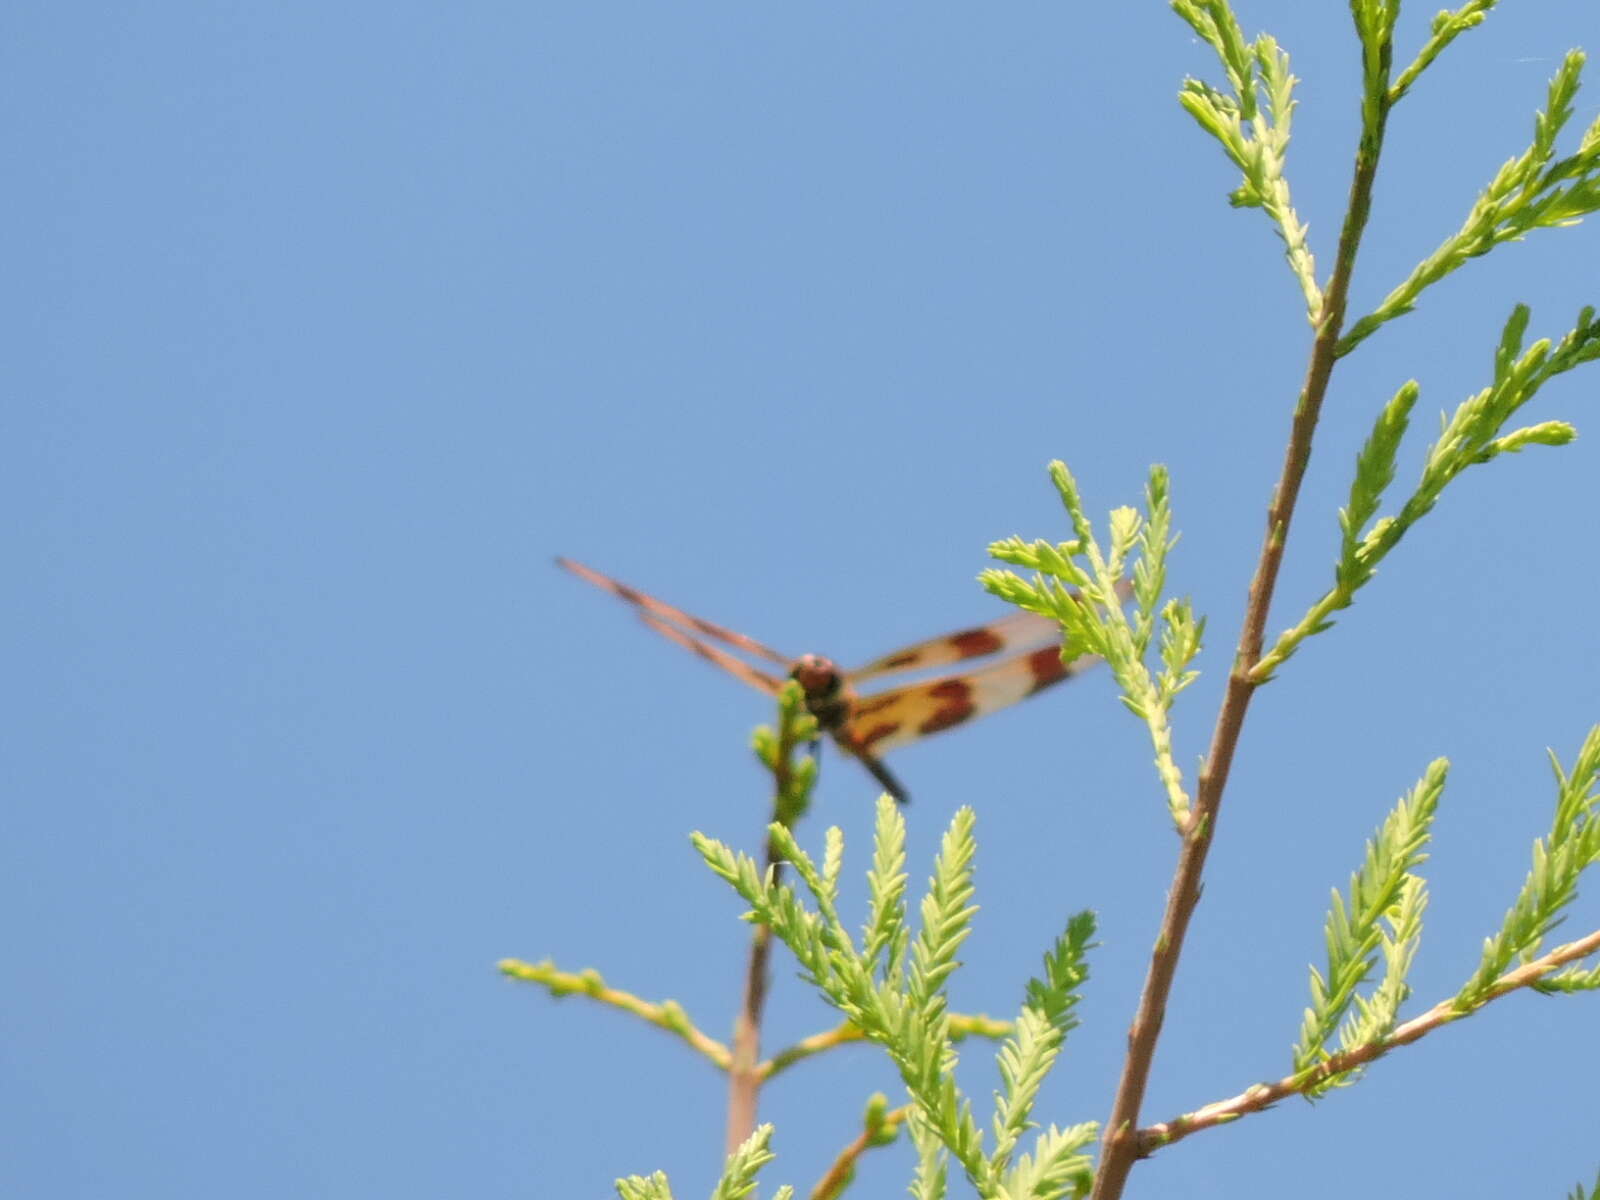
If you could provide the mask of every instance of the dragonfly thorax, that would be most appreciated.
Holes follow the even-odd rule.
[[[828,658],[808,654],[799,658],[791,669],[790,677],[800,684],[805,694],[807,708],[823,730],[831,731],[842,727],[850,716],[850,697],[842,674]]]

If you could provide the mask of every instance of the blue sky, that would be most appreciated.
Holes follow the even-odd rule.
[[[734,898],[692,856],[690,829],[755,846],[766,801],[745,740],[770,709],[549,563],[563,552],[780,647],[852,661],[1001,611],[972,581],[995,537],[1067,535],[1043,467],[1066,458],[1097,512],[1136,500],[1149,462],[1169,464],[1180,530],[1172,583],[1212,619],[1204,675],[1177,712],[1179,760],[1191,766],[1207,742],[1309,338],[1298,293],[1261,215],[1226,207],[1234,176],[1172,98],[1185,73],[1217,77],[1210,55],[1163,6],[117,4],[15,5],[0,43],[0,125],[14,165],[4,228],[7,426],[7,816],[0,871],[7,927],[0,1176],[19,1197],[600,1196],[618,1174],[667,1169],[681,1197],[706,1193],[721,1145],[723,1083],[680,1045],[622,1015],[500,979],[502,956],[598,967],[619,986],[679,1001],[714,1036],[730,1028],[745,937]],[[1162,1119],[1286,1071],[1330,887],[1344,882],[1373,826],[1436,755],[1455,762],[1428,871],[1433,896],[1411,1012],[1453,992],[1514,893],[1552,802],[1545,746],[1570,759],[1597,704],[1595,372],[1559,379],[1534,406],[1591,436],[1472,472],[1329,634],[1307,647],[1253,708],[1145,1110]],[[1100,911],[1094,978],[1042,1119],[1103,1119],[1175,851],[1142,736],[1102,673],[894,757],[910,788],[914,882],[958,805],[979,809],[979,916],[954,1004],[1005,1016],[1068,912]],[[1361,1087],[1194,1138],[1139,1168],[1134,1196],[1559,1195],[1598,1166],[1591,1000],[1515,997],[1382,1063]],[[1423,385],[1416,434],[1482,384],[1511,303],[1533,306],[1532,335],[1559,335],[1597,291],[1595,224],[1537,236],[1468,265],[1339,368],[1271,624],[1282,628],[1330,579],[1337,508],[1371,414],[1409,377]],[[1521,150],[1563,51],[1600,45],[1593,3],[1509,4],[1449,52],[1396,115],[1353,306],[1365,311],[1458,222],[1499,163]],[[1357,64],[1345,6],[1247,3],[1241,18],[1280,37],[1302,83],[1290,179],[1325,269],[1349,179]],[[765,1178],[810,1187],[892,1073],[865,1047],[798,1067],[764,1098],[780,1157]],[[830,757],[805,841],[840,823],[857,881],[869,855],[870,782]],[[779,959],[769,1046],[831,1023]],[[903,1147],[876,1153],[852,1195],[898,1195],[909,1171]],[[969,1048],[964,1079],[981,1102],[995,1083],[989,1054]],[[1416,6],[1400,40],[1415,48],[1432,9]],[[1592,929],[1600,908],[1586,896],[1566,929]]]

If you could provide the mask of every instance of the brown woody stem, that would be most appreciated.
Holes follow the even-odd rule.
[[[1119,1200],[1134,1162],[1147,1149],[1140,1140],[1138,1121],[1170,993],[1190,922],[1200,897],[1202,875],[1248,706],[1260,682],[1250,676],[1262,653],[1266,624],[1293,514],[1311,454],[1313,438],[1334,364],[1356,255],[1367,219],[1387,109],[1380,106],[1374,125],[1364,131],[1356,159],[1348,208],[1301,392],[1297,402],[1280,476],[1269,507],[1266,533],[1250,588],[1242,630],[1205,766],[1202,772],[1139,1004],[1129,1034],[1129,1045],[1111,1114],[1107,1122],[1092,1200]]]
[[[754,928],[749,948],[741,1006],[734,1025],[729,1072],[729,1093],[724,1154],[730,1155],[752,1135],[756,1124],[759,1091],[765,1076],[760,1063],[760,1031],[768,985],[768,968],[772,940],[770,928],[762,924]],[[791,759],[795,746],[791,721],[780,711],[778,743],[772,768],[774,780],[774,820],[786,819],[790,811],[788,801],[793,782]],[[766,875],[776,885],[781,875],[782,861],[770,834],[766,839]]]
[[[725,1152],[731,1155],[753,1132],[756,1121],[758,1096],[762,1078],[758,1065],[760,1046],[760,1026],[767,988],[771,933],[767,925],[754,928],[749,951],[742,1004],[733,1030]],[[769,857],[769,867],[774,865]]]
[[[1501,976],[1492,986],[1481,1003],[1470,1010],[1457,1009],[1453,999],[1440,1002],[1421,1015],[1396,1027],[1387,1037],[1330,1056],[1313,1071],[1254,1086],[1229,1099],[1214,1102],[1174,1120],[1147,1127],[1137,1132],[1141,1156],[1205,1129],[1225,1124],[1250,1113],[1260,1111],[1291,1095],[1305,1093],[1329,1077],[1369,1063],[1400,1046],[1407,1045],[1509,993],[1530,986],[1559,967],[1600,951],[1600,929],[1577,941],[1566,944]]]

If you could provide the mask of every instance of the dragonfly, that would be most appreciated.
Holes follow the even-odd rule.
[[[556,557],[557,565],[633,606],[646,625],[748,685],[774,697],[791,678],[800,684],[808,711],[846,755],[857,760],[898,803],[909,800],[907,791],[880,759],[888,751],[1006,707],[1076,675],[1100,660],[1088,654],[1063,662],[1060,627],[1054,620],[1031,612],[1017,612],[988,623],[912,644],[849,671],[820,655],[787,656],[747,636],[688,613],[571,559]],[[991,664],[863,695],[856,685],[881,677],[994,655],[1006,649],[1016,652]],[[737,657],[731,650],[782,669],[782,676]]]

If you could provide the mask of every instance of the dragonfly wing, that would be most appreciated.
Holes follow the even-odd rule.
[[[647,620],[654,628],[663,629],[662,621],[673,622],[686,629],[721,642],[787,668],[794,660],[746,636],[694,616],[658,600],[573,560],[558,557],[554,560],[558,565],[640,609],[643,614],[654,615],[658,620]]]
[[[1029,612],[1016,612],[992,622],[914,644],[893,652],[848,673],[851,680],[856,681],[890,673],[915,670],[962,661],[995,653],[1003,649],[1055,640],[1059,635],[1059,627],[1052,619]]]
[[[774,695],[781,689],[783,681],[742,661],[714,646],[695,638],[646,611],[640,611],[640,619],[661,634],[700,657],[759,690]]]
[[[853,706],[848,732],[853,742],[875,756],[910,742],[1008,706],[1079,673],[1100,660],[1095,656],[1085,655],[1063,664],[1058,645],[1050,645],[969,673],[956,674],[863,697]]]

